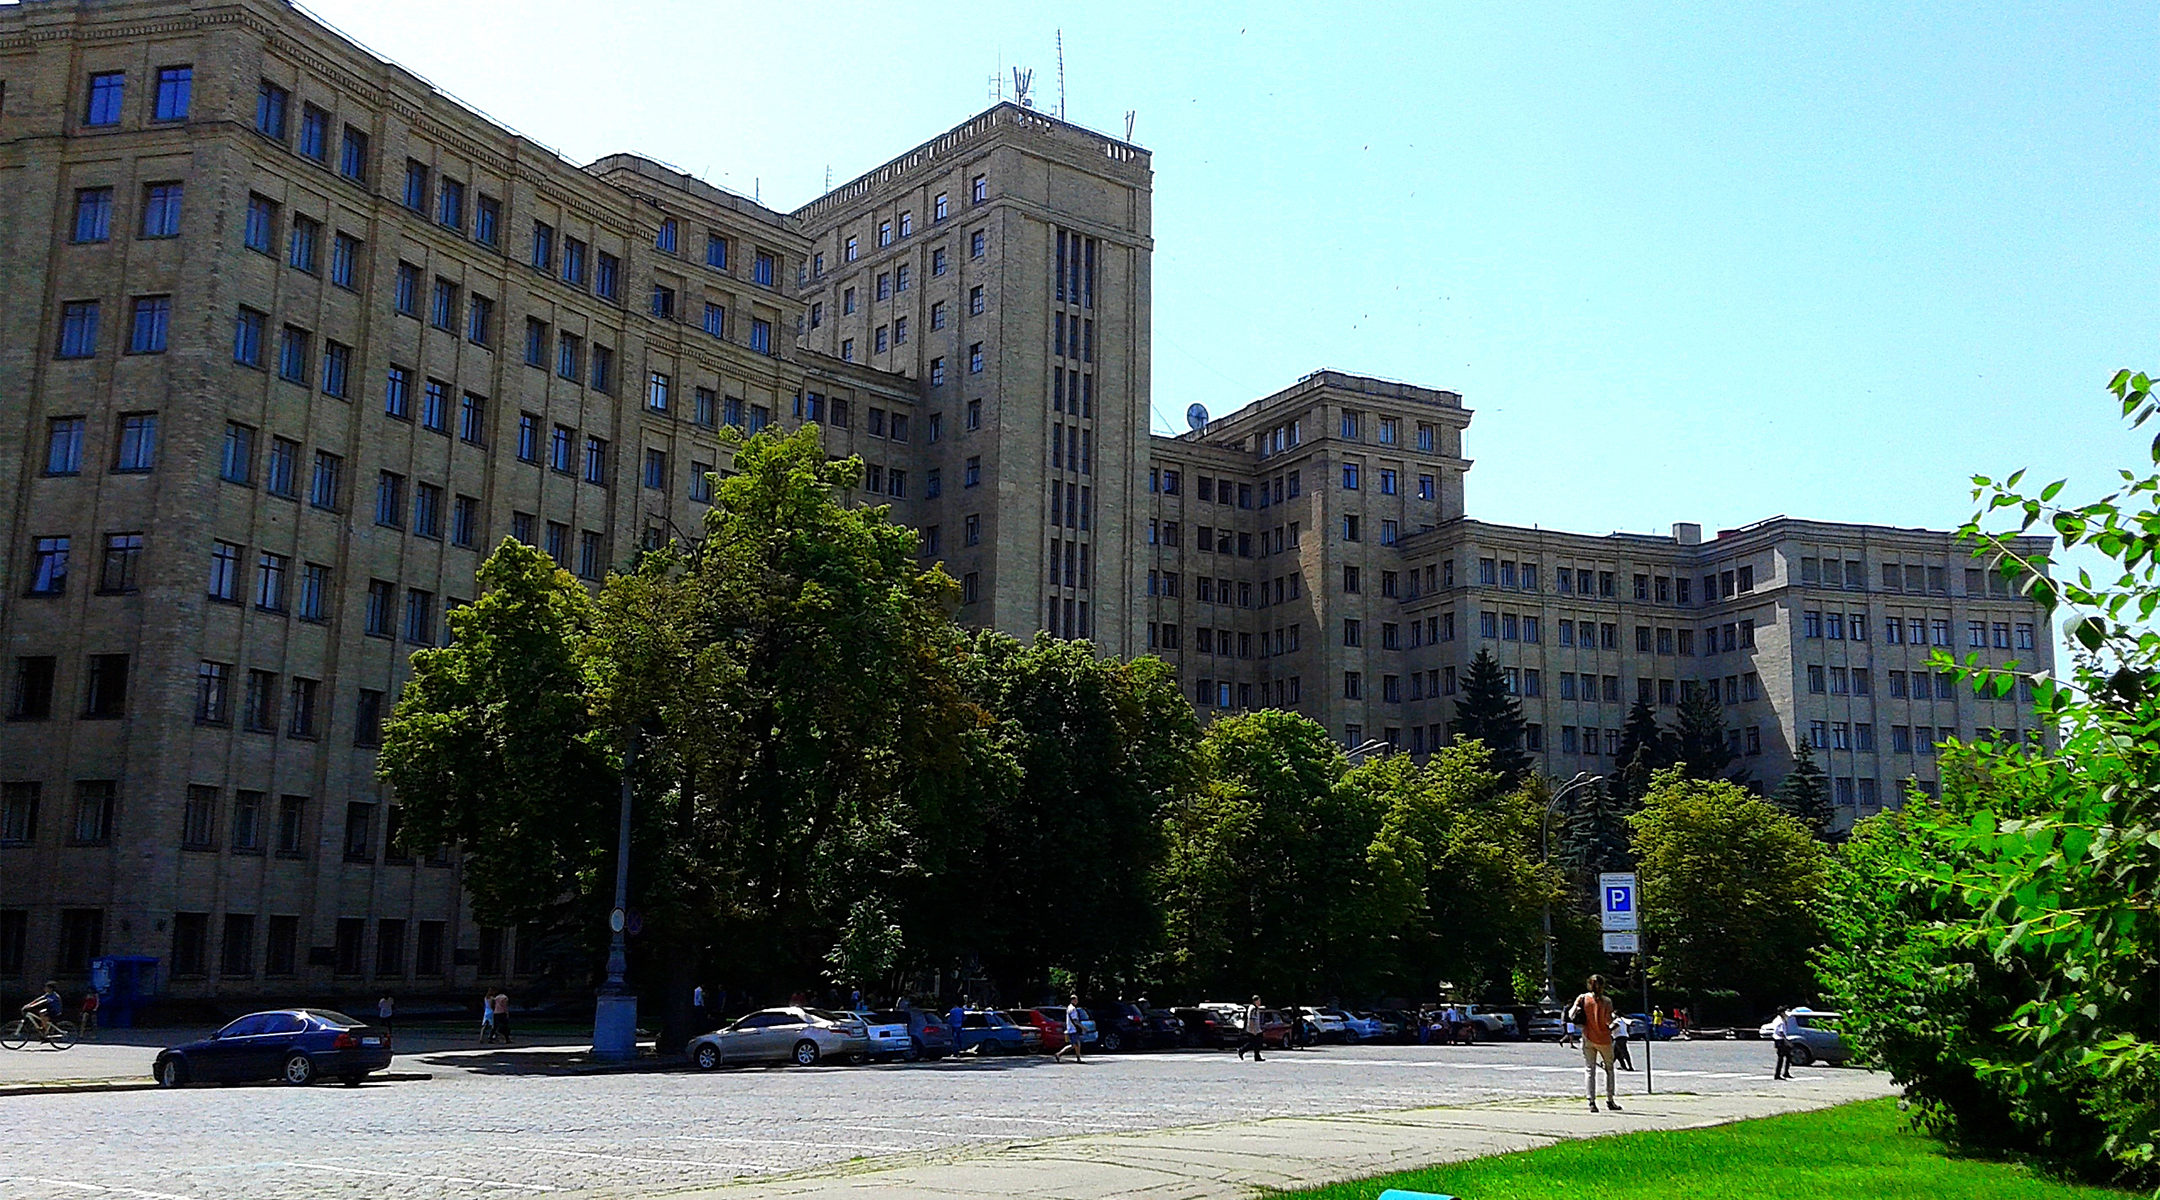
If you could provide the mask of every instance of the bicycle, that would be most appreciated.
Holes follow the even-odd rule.
[[[76,1043],[77,1031],[74,1025],[65,1021],[56,1022],[26,1015],[11,1023],[0,1034],[0,1048],[11,1050],[24,1050],[34,1042],[46,1047],[64,1051]]]

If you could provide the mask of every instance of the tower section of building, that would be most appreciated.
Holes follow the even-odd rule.
[[[797,279],[805,350],[916,380],[924,405],[915,446],[924,481],[920,513],[926,553],[945,562],[962,586],[961,621],[1026,637],[1038,630],[1093,640],[1108,653],[1135,651],[1143,622],[1131,553],[1148,516],[1141,497],[1150,453],[1151,173],[1147,151],[1007,103],[831,192],[792,214],[812,246]]]

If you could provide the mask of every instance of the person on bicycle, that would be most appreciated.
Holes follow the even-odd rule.
[[[21,1014],[48,1032],[60,1018],[63,1011],[63,1002],[55,982],[47,981],[41,995],[22,1006]]]

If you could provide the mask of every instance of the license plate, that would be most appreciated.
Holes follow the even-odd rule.
[[[377,1046],[381,1044],[381,1039],[378,1037],[364,1037],[361,1043],[365,1046]]]

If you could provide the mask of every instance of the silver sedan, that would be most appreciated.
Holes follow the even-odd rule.
[[[866,1025],[854,1015],[802,1007],[784,1007],[761,1010],[742,1017],[728,1027],[694,1037],[687,1046],[688,1059],[700,1069],[710,1070],[729,1063],[790,1062],[807,1067],[827,1058],[856,1062],[868,1053],[870,1046]]]

